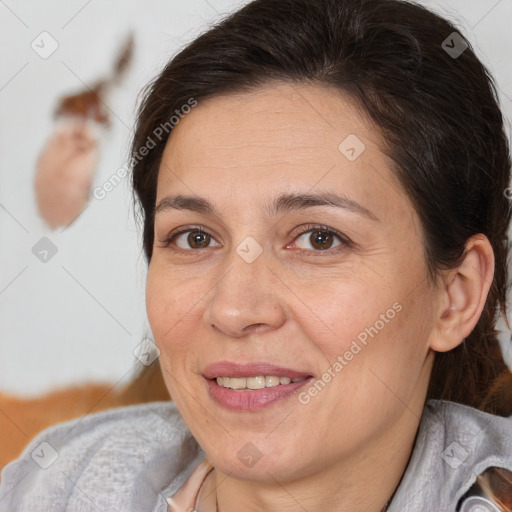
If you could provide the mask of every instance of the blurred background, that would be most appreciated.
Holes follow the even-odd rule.
[[[134,219],[129,181],[119,170],[127,167],[129,143],[134,124],[137,96],[142,87],[158,73],[171,56],[211,24],[245,2],[224,0],[74,1],[0,0],[0,225],[0,392],[29,397],[67,386],[90,382],[126,383],[141,364],[135,355],[142,341],[151,337],[144,308],[145,263],[141,248],[140,233]],[[109,76],[130,31],[134,37],[133,58],[119,84],[114,86],[101,105],[110,118],[110,129],[99,127],[99,159],[93,179],[89,201],[73,222],[52,230],[38,213],[34,185],[37,161],[55,127],[54,112],[62,96],[92,90],[96,81]],[[512,0],[426,0],[421,3],[441,13],[463,27],[463,32],[496,78],[503,110],[509,120],[512,116],[512,31]],[[121,178],[115,186],[103,186],[114,174]],[[503,347],[511,336],[502,323]],[[512,368],[512,355],[508,349],[507,360]],[[99,187],[103,192],[91,193]]]

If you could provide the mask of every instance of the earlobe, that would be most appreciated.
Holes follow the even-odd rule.
[[[450,270],[445,276],[442,286],[439,290],[439,308],[436,321],[437,325],[429,347],[434,351],[443,352],[449,351],[458,345],[471,333],[478,321],[485,305],[494,274],[494,254],[489,240],[483,234],[476,234],[467,241],[463,259],[458,267]]]

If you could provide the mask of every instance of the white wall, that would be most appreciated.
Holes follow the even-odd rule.
[[[68,229],[53,231],[45,227],[37,214],[33,189],[35,163],[52,126],[51,116],[57,97],[92,83],[108,71],[121,41],[131,28],[136,32],[135,60],[127,78],[107,103],[113,114],[113,127],[101,144],[102,157],[94,185],[101,184],[126,162],[133,123],[136,95],[144,84],[154,77],[171,55],[218,17],[243,2],[220,0],[81,1],[48,0],[44,2],[12,0],[0,4],[0,232],[0,390],[33,395],[59,386],[91,380],[126,382],[137,363],[132,352],[149,331],[144,309],[144,290],[145,268],[137,230],[131,212],[131,195],[127,179],[101,200],[93,199],[78,220]],[[452,0],[422,3],[447,13],[466,27],[466,34],[496,77],[501,90],[504,109],[510,119],[512,111],[512,63],[509,58],[512,41],[509,22],[512,18],[512,0]],[[31,41],[43,31],[49,32],[59,43],[57,51],[47,59],[40,58],[31,48]],[[43,264],[32,253],[32,247],[44,236],[52,240],[59,252],[49,261]]]

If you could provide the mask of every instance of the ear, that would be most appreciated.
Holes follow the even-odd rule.
[[[494,275],[494,254],[489,240],[482,234],[477,234],[468,239],[462,261],[458,267],[450,270],[443,276],[441,285],[438,289],[438,307],[436,313],[436,327],[431,337],[430,348],[435,351],[446,352],[456,347],[469,335],[476,325],[482,313]]]

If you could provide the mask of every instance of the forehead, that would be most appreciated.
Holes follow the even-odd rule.
[[[245,165],[236,158],[242,152],[252,152],[256,162],[262,164],[289,160],[331,158],[339,156],[338,144],[349,135],[356,135],[377,145],[379,140],[379,132],[363,115],[350,100],[337,91],[319,86],[278,83],[259,88],[250,92],[217,96],[201,101],[193,111],[182,119],[172,132],[165,151],[171,153],[175,159],[191,161],[199,158],[207,159],[213,152],[217,158],[222,158],[224,164]]]
[[[333,89],[313,85],[277,83],[250,92],[217,96],[202,101],[174,127],[164,152],[159,173],[157,201],[172,189],[181,192],[209,195],[222,189],[235,194],[241,203],[252,200],[257,192],[271,193],[279,188],[303,192],[315,188],[325,190],[335,189],[356,196],[358,200],[384,203],[387,192],[404,198],[404,194],[391,169],[391,162],[383,152],[383,141],[379,131],[348,97]]]

